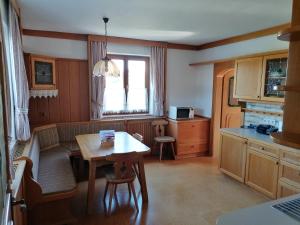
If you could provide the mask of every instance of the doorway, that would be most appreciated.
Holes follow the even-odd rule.
[[[234,61],[227,61],[229,62],[216,63],[214,66],[214,73],[213,96],[212,118],[211,131],[211,150],[213,158],[218,158],[219,154],[220,130],[222,128],[239,128],[243,123],[243,114],[241,111],[241,107],[239,104],[238,99],[233,98],[234,80]]]

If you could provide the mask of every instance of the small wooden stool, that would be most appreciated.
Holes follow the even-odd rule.
[[[174,142],[177,140],[173,137],[169,136],[165,136],[165,126],[168,125],[168,121],[164,120],[156,120],[152,122],[152,124],[155,128],[155,135],[156,137],[154,138],[155,142],[160,144],[160,162],[162,159],[162,154],[163,148],[165,143],[170,144],[172,149],[172,153],[175,160],[176,159],[174,147]]]

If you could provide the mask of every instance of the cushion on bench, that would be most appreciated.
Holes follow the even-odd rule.
[[[64,148],[60,146],[43,151],[40,152],[40,158],[38,176],[38,182],[41,186],[43,194],[52,194],[60,192],[65,192],[70,191],[76,188],[76,183],[68,155],[68,151]]]

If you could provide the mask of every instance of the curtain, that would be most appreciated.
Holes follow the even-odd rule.
[[[92,114],[91,112],[92,119],[101,119],[103,115],[104,92],[105,88],[105,77],[103,76],[97,77],[91,76],[91,102],[92,106],[91,108]],[[105,57],[105,53],[106,51],[105,46],[106,46],[104,42],[92,41],[90,41],[90,63],[91,71],[93,71],[93,68],[95,64],[103,58]]]
[[[165,60],[166,48],[160,47],[151,47],[150,54],[150,113],[155,116],[163,116],[164,114],[164,93],[165,71]]]
[[[10,4],[9,17],[9,26],[10,34],[12,39],[11,43],[11,47],[13,54],[13,71],[12,75],[14,95],[15,120],[16,130],[16,136],[17,140],[22,141],[27,141],[30,137],[30,129],[28,116],[29,96],[29,91],[27,78],[22,47],[21,36],[20,32],[19,25],[18,17],[12,6]]]

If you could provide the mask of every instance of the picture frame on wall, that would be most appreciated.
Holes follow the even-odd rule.
[[[32,72],[31,76],[32,84],[32,89],[46,90],[55,89],[56,89],[55,59],[50,57],[38,56],[32,55],[31,58]]]

